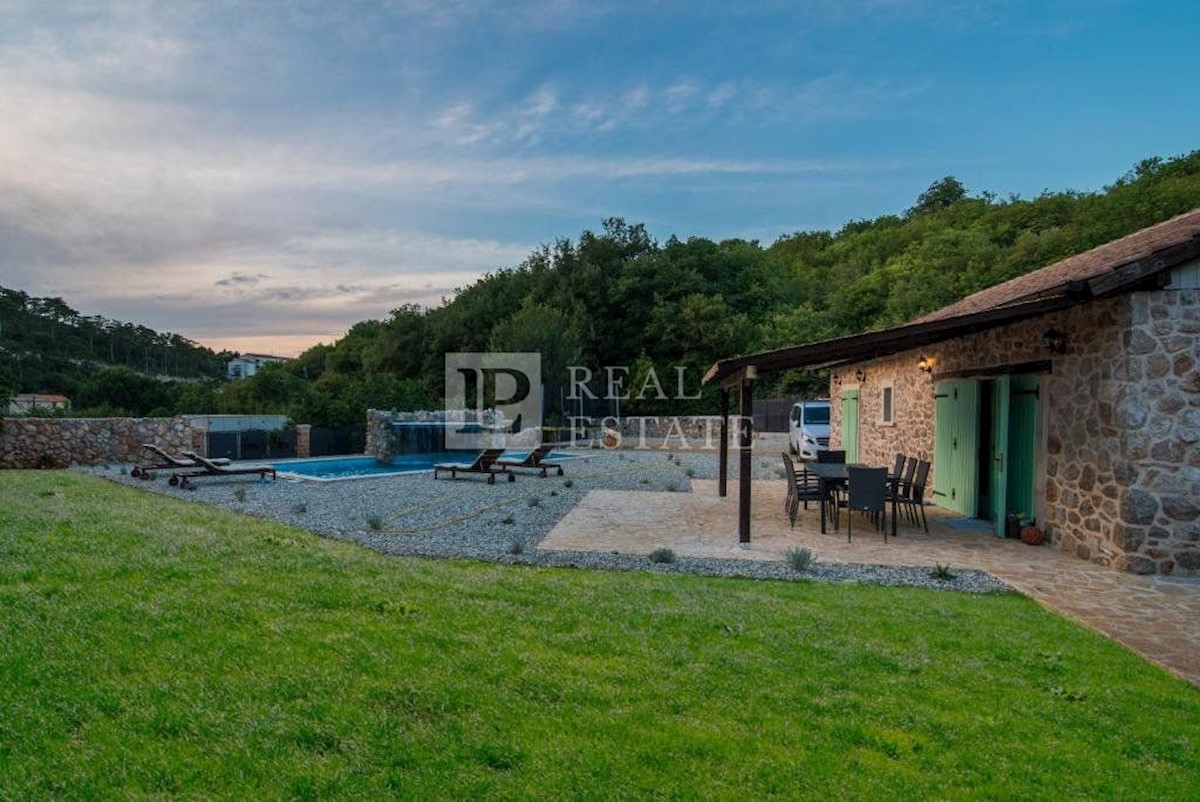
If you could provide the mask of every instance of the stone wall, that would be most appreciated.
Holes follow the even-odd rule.
[[[203,430],[196,430],[182,417],[162,418],[15,418],[0,418],[0,468],[20,468],[65,467],[76,464],[133,463],[139,458],[139,448],[142,443],[155,443],[169,452],[177,453],[183,450],[197,450],[197,440],[202,448],[205,441]]]
[[[1102,300],[935,345],[839,368],[831,385],[833,444],[841,444],[840,391],[851,386],[860,389],[859,460],[889,466],[896,451],[931,460],[933,446],[934,382],[938,374],[1046,360],[1052,371],[1041,379],[1042,431],[1034,513],[1055,545],[1086,560],[1140,573],[1200,572],[1200,447],[1200,365],[1196,364],[1200,326],[1200,290],[1167,290]],[[883,382],[894,381],[895,426],[878,425]],[[1066,334],[1066,353],[1049,354],[1041,336],[1051,327]],[[922,355],[933,359],[933,377],[917,369]],[[925,493],[931,497],[935,464]],[[865,374],[861,384],[852,378],[859,369]]]
[[[1200,575],[1200,289],[1168,290],[1152,293],[1135,293],[1130,298],[1132,326],[1123,339],[1129,355],[1121,378],[1115,414],[1125,431],[1124,460],[1117,477],[1126,488],[1121,497],[1122,545],[1126,553],[1121,567],[1140,573]]]

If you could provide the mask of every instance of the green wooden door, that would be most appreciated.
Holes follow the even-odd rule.
[[[978,515],[978,463],[979,383],[976,379],[939,382],[935,392],[934,499],[939,505],[972,517]]]
[[[1007,511],[1027,517],[1034,517],[1033,505],[1037,444],[1037,423],[1039,415],[1039,381],[1036,375],[1018,375],[1012,377],[1008,431],[1007,486]]]
[[[989,451],[990,481],[989,512],[992,517],[995,534],[999,537],[1005,537],[1005,520],[1008,509],[1007,491],[1008,487],[1009,432],[1011,377],[1005,374],[991,383],[991,411],[992,415],[991,428],[991,441],[988,445]]]
[[[842,391],[841,397],[842,427],[841,437],[842,447],[845,451],[847,463],[857,463],[859,420],[858,412],[859,392],[856,388]]]

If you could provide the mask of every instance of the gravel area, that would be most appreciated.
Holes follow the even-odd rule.
[[[182,490],[167,483],[168,471],[159,471],[153,481],[138,480],[128,476],[128,468],[113,466],[90,469],[94,473],[131,486],[298,526],[325,537],[354,542],[387,554],[443,558],[468,558],[500,563],[617,570],[635,570],[763,579],[847,582],[984,592],[1010,589],[986,572],[956,569],[953,580],[936,580],[928,569],[895,566],[816,563],[803,572],[796,572],[782,562],[678,557],[674,562],[653,563],[642,555],[544,550],[537,548],[541,540],[591,489],[691,492],[691,478],[714,479],[717,475],[717,455],[697,452],[625,451],[619,452],[580,452],[587,455],[564,462],[565,475],[542,478],[525,471],[512,483],[499,479],[489,486],[480,475],[453,481],[432,479],[430,472],[329,482],[284,479],[262,482],[255,477],[204,478]],[[778,455],[756,449],[752,468],[755,479],[780,479],[782,468]],[[731,478],[737,477],[736,452],[731,453]]]

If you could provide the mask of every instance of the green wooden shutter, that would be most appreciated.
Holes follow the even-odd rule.
[[[1010,399],[1011,377],[1006,375],[997,378],[991,385],[991,441],[988,445],[990,460],[989,465],[990,475],[990,512],[994,526],[994,532],[999,537],[1004,537],[1006,533],[1005,522],[1008,506],[1008,479]]]
[[[855,389],[842,390],[842,428],[841,437],[842,447],[846,453],[846,463],[852,463],[857,462],[858,443],[858,429],[859,425],[858,410],[859,391]]]
[[[1030,517],[1034,516],[1033,500],[1037,443],[1036,436],[1039,411],[1039,381],[1036,375],[1019,375],[1012,378],[1008,443],[1008,473],[1007,477],[1008,511]]]
[[[939,505],[973,517],[978,514],[978,466],[977,461],[978,441],[979,385],[977,379],[939,382],[935,391],[934,494],[934,500]]]

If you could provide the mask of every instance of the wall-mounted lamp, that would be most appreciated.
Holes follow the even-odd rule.
[[[1066,338],[1064,334],[1056,329],[1052,328],[1044,332],[1043,339],[1046,348],[1050,353],[1057,354],[1062,354],[1066,352]]]
[[[918,363],[918,369],[922,372],[931,373],[933,366],[933,359],[927,356],[922,356]]]
[[[857,381],[861,383],[865,381],[866,374],[862,369],[858,369],[855,373],[855,377]]]

